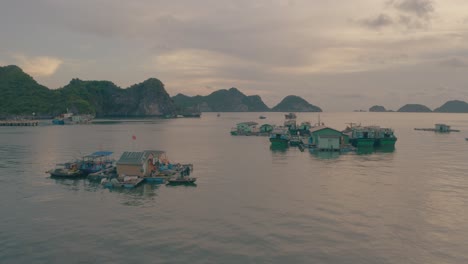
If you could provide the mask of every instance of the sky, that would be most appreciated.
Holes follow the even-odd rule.
[[[435,108],[452,99],[468,100],[468,0],[210,0],[79,0],[0,0],[0,65],[18,65],[40,83],[54,89],[64,86],[73,78],[88,80],[108,80],[123,88],[153,77],[161,80],[170,94],[206,95],[216,90],[236,87],[247,95],[259,94],[270,108],[287,95],[298,95],[327,111],[349,111],[368,108],[376,104],[395,110],[407,103],[419,103]]]

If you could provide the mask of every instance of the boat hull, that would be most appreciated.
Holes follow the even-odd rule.
[[[350,144],[351,142],[352,146],[359,148],[360,147],[373,147],[375,145],[375,141],[374,139],[364,138],[362,138],[357,139],[350,139]]]
[[[174,179],[169,179],[168,182],[169,185],[186,185],[195,184],[196,180],[196,178],[178,178]]]
[[[160,184],[165,183],[167,179],[167,177],[146,177],[145,179],[144,177],[146,183]]]
[[[280,146],[288,146],[289,142],[290,141],[286,139],[270,138],[271,145]]]
[[[84,176],[80,171],[74,172],[73,173],[67,172],[56,171],[52,171],[49,173],[51,177],[56,178],[79,178]]]
[[[397,138],[381,138],[376,141],[376,146],[381,147],[390,147],[395,146],[395,144],[397,140]]]

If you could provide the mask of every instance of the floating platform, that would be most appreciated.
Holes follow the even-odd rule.
[[[0,121],[0,126],[38,126],[39,124],[39,122],[38,121],[30,120],[3,120],[5,121]]]
[[[435,124],[434,128],[415,128],[415,130],[424,131],[428,131],[441,133],[456,132],[460,132],[460,130],[451,129],[451,127],[450,125],[442,124],[438,123],[440,124]]]
[[[456,132],[460,132],[460,130],[452,129],[447,130],[445,131],[441,131],[437,129],[433,128],[414,128],[414,130],[423,131],[439,132],[441,133]]]

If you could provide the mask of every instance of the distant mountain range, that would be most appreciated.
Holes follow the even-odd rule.
[[[216,91],[206,96],[197,95],[192,97],[181,94],[172,97],[176,105],[182,108],[197,108],[203,112],[265,112],[269,111],[284,112],[322,112],[320,108],[309,103],[301,97],[291,95],[286,97],[277,105],[271,109],[263,102],[260,96],[256,95],[248,96],[239,91],[237,88],[231,88],[229,90],[224,89]]]
[[[421,104],[407,104],[401,107],[397,112],[434,112],[457,113],[468,113],[468,103],[463,101],[457,100],[453,100],[447,102],[441,106],[437,108],[432,111],[429,107]],[[369,112],[392,112],[391,110],[387,110],[382,106],[376,105],[369,108]]]
[[[93,114],[99,117],[124,116],[173,116],[180,113],[190,113],[194,111],[209,112],[264,112],[268,111],[287,112],[322,112],[321,108],[311,104],[299,96],[291,95],[287,96],[277,105],[270,109],[258,95],[247,96],[235,88],[219,90],[205,96],[188,96],[179,94],[171,98],[164,88],[164,84],[159,79],[151,78],[142,82],[123,89],[108,81],[85,81],[78,79],[72,79],[70,83],[61,88],[53,90],[37,83],[32,77],[25,73],[17,66],[12,65],[0,67],[0,116],[23,115],[30,115],[34,113],[38,116],[46,116],[57,115],[69,110],[75,113],[88,114]],[[468,113],[468,103],[461,101],[455,100],[447,102],[437,109],[433,112]],[[429,108],[423,105],[409,104],[400,108],[398,112],[432,112]],[[382,106],[374,106],[368,111],[388,111]]]
[[[197,108],[202,112],[258,112],[269,111],[268,107],[258,95],[247,96],[241,92],[236,88],[231,88],[228,90],[224,89],[216,91],[206,96],[197,95],[192,97],[181,94],[178,94],[172,98],[175,104],[183,108]]]

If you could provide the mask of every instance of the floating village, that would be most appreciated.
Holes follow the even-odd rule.
[[[296,113],[289,113],[284,115],[284,123],[279,125],[266,123],[262,124],[252,121],[238,123],[229,133],[233,136],[259,136],[268,137],[272,149],[283,149],[289,147],[296,147],[303,151],[307,150],[313,154],[328,152],[335,155],[357,152],[368,153],[379,150],[390,152],[394,150],[397,139],[393,129],[374,125],[366,126],[349,122],[344,130],[339,130],[325,125],[318,115],[318,122],[314,124],[306,121],[298,122]],[[100,183],[104,188],[133,188],[145,183],[175,185],[195,185],[196,178],[189,175],[193,172],[193,165],[174,162],[168,159],[165,151],[159,150],[145,150],[137,152],[124,151],[118,160],[114,159],[112,151],[98,151],[84,156],[78,159],[59,164],[54,168],[46,172],[53,178],[82,179]],[[88,124],[92,123],[94,116],[90,115],[75,115],[68,112],[53,118],[50,125],[67,125]],[[0,126],[39,126],[39,120],[18,118],[16,119],[0,121]],[[445,124],[435,124],[433,128],[414,128],[415,130],[440,133],[461,132]],[[264,120],[266,116],[259,116],[259,119]],[[218,112],[217,117],[221,116]]]
[[[188,164],[174,163],[168,159],[165,151],[157,150],[146,150],[138,152],[124,152],[117,161],[112,158],[113,152],[107,151],[98,151],[84,156],[79,159],[61,164],[57,164],[55,168],[46,172],[53,178],[79,179],[86,178],[91,181],[98,182],[104,187],[109,188],[133,188],[143,183],[165,184],[172,185],[194,185],[197,178],[189,176],[193,171],[193,164]]]
[[[239,123],[235,127],[231,129],[231,135],[236,136],[268,136],[272,147],[277,148],[292,146],[298,147],[302,151],[308,149],[311,153],[322,152],[331,152],[346,153],[359,150],[359,149],[382,148],[388,150],[393,150],[397,139],[394,133],[393,129],[376,126],[363,126],[359,124],[349,123],[345,130],[341,131],[327,126],[319,119],[317,123],[313,125],[309,122],[304,122],[298,123],[296,114],[290,113],[285,115],[284,123],[280,125],[264,124],[260,125],[256,122],[251,121]]]

